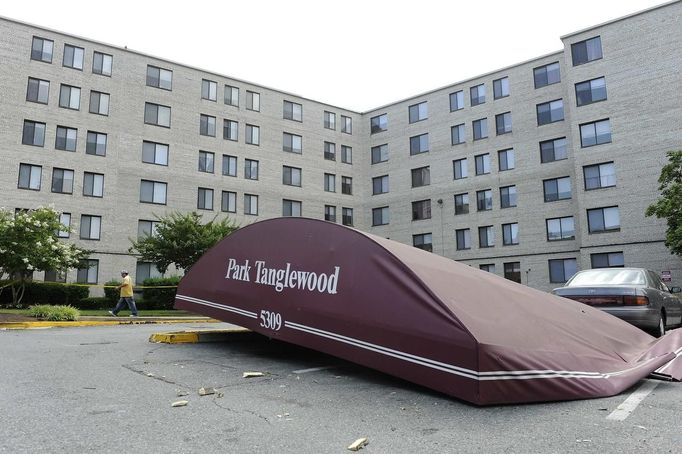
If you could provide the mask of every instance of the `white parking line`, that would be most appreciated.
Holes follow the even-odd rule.
[[[653,380],[647,380],[620,405],[610,414],[608,415],[606,419],[611,420],[622,421],[626,419],[636,408],[658,385],[661,381]]]
[[[314,372],[331,369],[338,367],[336,366],[323,366],[319,367],[312,368],[297,370],[293,371],[294,374],[303,374],[307,373]]]

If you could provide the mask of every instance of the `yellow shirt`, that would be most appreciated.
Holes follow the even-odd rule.
[[[133,297],[133,287],[131,281],[130,275],[126,275],[123,279],[122,285],[123,285],[120,290],[120,297]]]

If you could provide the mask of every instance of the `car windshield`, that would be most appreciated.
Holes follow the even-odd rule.
[[[613,285],[644,285],[646,282],[644,274],[641,270],[633,270],[612,268],[610,269],[599,269],[583,271],[575,275],[567,284],[567,286]]]

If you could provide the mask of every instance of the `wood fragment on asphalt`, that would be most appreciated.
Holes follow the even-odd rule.
[[[201,387],[200,389],[199,387],[198,394],[201,396],[211,395],[216,393],[215,389],[210,387]]]
[[[177,393],[177,397],[181,397],[188,396],[189,394],[188,392],[184,391],[178,391]]]
[[[266,375],[262,372],[244,372],[243,374],[243,378],[262,377]]]
[[[358,439],[351,444],[351,445],[347,447],[348,450],[353,451],[357,451],[361,449],[369,443],[368,437],[364,437]]]
[[[179,400],[181,401],[177,401],[172,404],[172,407],[178,407],[185,406],[190,402],[186,400]]]

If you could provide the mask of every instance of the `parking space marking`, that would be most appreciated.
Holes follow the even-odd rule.
[[[661,381],[651,380],[647,380],[621,404],[610,414],[605,418],[609,420],[621,421],[625,420],[637,407],[658,385]]]
[[[303,374],[307,373],[314,372],[331,369],[338,367],[336,366],[320,366],[322,367],[317,367],[305,369],[297,370],[293,371],[294,374]]]

